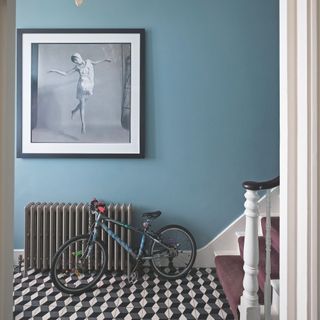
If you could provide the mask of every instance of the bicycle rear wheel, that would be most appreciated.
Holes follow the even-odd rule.
[[[160,243],[153,241],[151,245],[150,252],[152,258],[151,263],[152,268],[161,276],[170,280],[179,278],[187,274],[192,267],[196,257],[196,243],[191,233],[184,227],[177,225],[169,225],[164,227],[157,232],[160,242]],[[160,244],[163,243],[166,247]]]
[[[106,264],[107,258],[105,246],[100,240],[93,241],[90,235],[80,235],[69,240],[59,248],[53,259],[51,270],[51,278],[55,286],[62,292],[70,294],[80,294],[92,288],[100,279],[106,269]]]

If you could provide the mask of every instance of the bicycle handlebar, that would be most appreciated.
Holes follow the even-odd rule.
[[[90,203],[90,210],[93,211],[98,211],[100,213],[104,214],[106,210],[106,205],[104,201],[98,201],[95,197]]]

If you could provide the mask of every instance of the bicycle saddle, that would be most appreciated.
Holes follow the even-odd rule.
[[[161,211],[153,211],[155,212],[150,212],[144,213],[143,212],[142,217],[150,219],[154,219],[158,218],[161,214]]]

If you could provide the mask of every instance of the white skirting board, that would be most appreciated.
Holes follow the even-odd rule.
[[[201,248],[197,250],[197,257],[194,266],[197,267],[215,267],[214,262],[215,256],[220,255],[239,255],[238,240],[238,233],[245,233],[245,216],[246,215],[242,214],[228,226],[219,234],[212,240],[207,244]],[[271,206],[272,216],[279,216],[279,187],[271,189]],[[264,195],[259,201],[259,212],[261,217],[265,215],[266,199]],[[259,234],[262,234],[261,225],[259,225]]]
[[[197,251],[197,257],[195,262],[194,267],[214,267],[213,262],[214,252],[211,251],[211,247],[209,246],[208,248],[204,247],[198,250]],[[24,249],[14,249],[13,256],[13,266],[18,266],[19,264],[19,257],[21,254],[24,259]]]

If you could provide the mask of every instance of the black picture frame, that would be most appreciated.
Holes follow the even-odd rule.
[[[17,158],[144,158],[144,87],[145,57],[145,29],[17,29]]]

